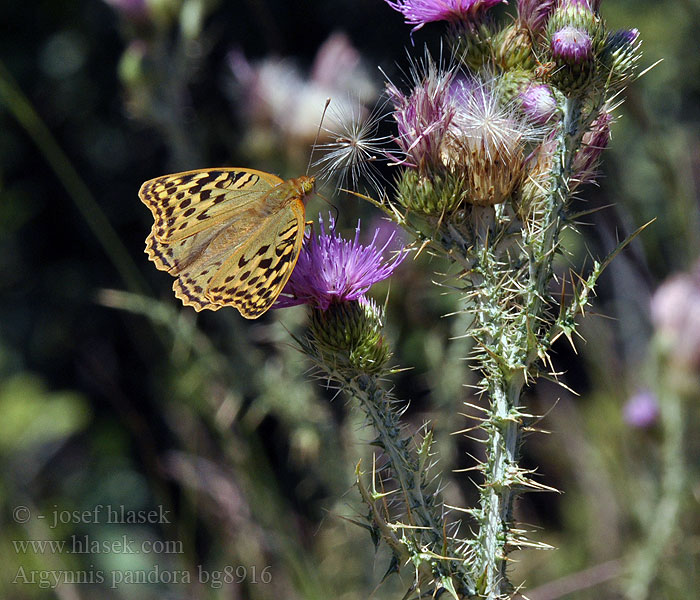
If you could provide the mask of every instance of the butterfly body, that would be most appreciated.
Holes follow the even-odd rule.
[[[168,272],[176,278],[173,288],[177,297],[197,311],[205,309],[216,310],[224,306],[234,306],[246,318],[257,318],[272,306],[289,278],[298,258],[304,235],[305,199],[313,190],[314,178],[305,176],[285,181],[269,173],[243,168],[219,168],[196,170],[159,177],[143,183],[139,195],[154,215],[154,225],[146,241],[146,252],[157,268]]]

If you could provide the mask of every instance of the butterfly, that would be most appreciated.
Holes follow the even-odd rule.
[[[215,310],[225,306],[234,306],[244,318],[256,319],[272,306],[284,287],[296,264],[303,243],[305,226],[305,199],[314,190],[314,177],[303,176],[286,181],[270,173],[244,168],[210,168],[183,172],[158,177],[145,182],[139,190],[139,198],[152,211],[154,223],[146,242],[146,253],[156,267],[176,277],[173,287],[176,297],[199,312],[204,309]]]

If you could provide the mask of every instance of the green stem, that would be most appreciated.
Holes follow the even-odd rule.
[[[644,600],[650,597],[650,588],[671,539],[677,528],[685,483],[685,465],[683,450],[684,446],[685,426],[683,406],[688,394],[687,381],[688,375],[677,370],[671,365],[666,364],[667,373],[657,391],[659,400],[661,425],[663,434],[661,493],[655,509],[645,528],[647,535],[643,545],[631,566],[631,578],[626,594],[630,600]]]
[[[499,381],[491,381],[492,389],[491,397],[489,438],[487,442],[487,461],[486,466],[487,480],[482,491],[483,526],[480,532],[479,546],[481,554],[482,592],[486,598],[500,599],[510,588],[506,573],[507,562],[506,557],[510,535],[513,502],[516,494],[515,486],[517,481],[512,474],[517,471],[520,437],[520,421],[511,417],[513,409],[517,409],[524,380],[515,378],[502,377]]]

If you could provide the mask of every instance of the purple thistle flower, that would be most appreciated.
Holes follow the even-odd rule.
[[[569,25],[567,25],[557,31],[552,35],[551,42],[551,49],[553,58],[571,64],[581,64],[592,59],[592,40],[589,34],[585,31]]]
[[[385,260],[383,255],[393,240],[393,233],[380,249],[378,245],[378,228],[371,242],[366,246],[359,243],[360,227],[359,220],[354,240],[345,240],[334,231],[335,223],[333,217],[328,218],[330,230],[327,234],[322,218],[319,214],[320,234],[307,237],[294,270],[274,308],[283,308],[302,304],[306,304],[325,311],[334,303],[348,302],[362,298],[372,285],[389,277],[407,254],[400,251],[392,260]]]
[[[518,15],[520,23],[533,33],[538,33],[543,31],[551,14],[556,7],[556,0],[518,0]]]
[[[507,3],[507,0],[385,0],[390,7],[404,15],[406,23],[414,26],[412,31],[420,30],[427,22],[446,21],[454,23],[463,23],[471,25],[479,19],[485,11],[499,3]]]
[[[655,423],[659,415],[659,406],[657,397],[648,390],[643,390],[638,392],[628,399],[623,408],[623,416],[626,423],[632,427],[643,428],[649,427]]]
[[[544,84],[530,84],[527,88],[520,92],[519,97],[523,111],[528,118],[535,123],[543,125],[550,121],[556,112],[557,104],[555,99],[548,85]]]
[[[421,80],[417,68],[414,73],[414,89],[409,96],[404,95],[395,85],[389,83],[385,91],[394,107],[393,115],[397,123],[398,136],[397,141],[406,158],[399,164],[423,169],[441,164],[441,152],[442,146],[456,112],[450,89],[453,76],[453,71],[441,71],[433,62],[428,62],[427,73]]]

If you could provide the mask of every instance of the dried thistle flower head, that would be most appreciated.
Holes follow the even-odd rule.
[[[468,193],[466,199],[470,203],[483,206],[496,204],[506,201],[521,180],[525,162],[525,150],[527,143],[539,136],[539,130],[518,115],[513,104],[504,102],[495,82],[485,82],[475,79],[456,80],[451,91],[457,108],[450,129],[449,141],[443,149],[443,162],[448,168],[465,174]]]

